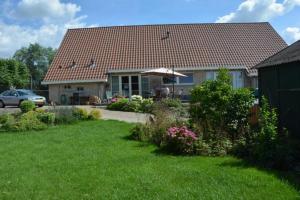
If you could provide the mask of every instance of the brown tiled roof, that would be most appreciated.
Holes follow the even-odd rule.
[[[300,40],[292,44],[286,48],[280,51],[274,55],[268,58],[262,62],[258,64],[255,68],[259,68],[277,65],[293,62],[300,61]]]
[[[191,24],[157,25],[122,26],[72,29],[68,30],[54,59],[44,79],[45,82],[58,81],[83,80],[91,80],[107,79],[107,71],[116,70],[137,70],[175,66],[176,69],[185,68],[191,68],[202,69],[209,66],[223,67],[226,66],[251,68],[263,60],[286,47],[287,45],[283,40],[276,32],[269,23],[212,23],[210,24]],[[92,59],[94,60],[94,67],[89,67]],[[75,67],[71,67],[74,60]]]

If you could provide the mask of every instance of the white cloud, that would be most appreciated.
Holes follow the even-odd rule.
[[[289,12],[296,6],[300,6],[300,0],[285,0],[281,3],[278,3],[277,0],[246,0],[242,3],[241,3],[236,11],[228,14],[224,16],[217,18],[219,19],[215,22],[221,23],[232,22],[245,22],[254,21],[258,22],[263,21],[268,21],[271,19],[275,18],[275,17],[283,15]]]
[[[289,37],[287,38],[291,38],[291,41],[288,42],[293,42],[299,40],[300,40],[300,28],[296,27],[288,27],[287,29],[286,27],[285,34],[286,35]]]
[[[81,7],[75,4],[71,3],[61,3],[60,0],[22,0],[17,4],[17,8],[13,11],[10,13],[14,16],[21,19],[29,19],[42,20],[47,23],[49,22],[58,21],[65,21],[72,20],[81,9]]]
[[[6,0],[2,7],[6,10],[10,12],[6,15],[10,21],[16,22],[9,24],[0,19],[0,57],[11,57],[17,49],[35,42],[39,43],[42,45],[57,48],[59,45],[63,36],[68,28],[89,27],[84,21],[87,16],[83,15],[77,16],[80,10],[80,6],[70,3],[63,3],[59,0],[21,0],[13,10],[12,4],[8,4]],[[25,24],[40,24],[37,26],[23,25]]]

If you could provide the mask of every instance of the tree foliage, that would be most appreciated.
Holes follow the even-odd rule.
[[[33,87],[37,89],[41,87],[40,83],[44,77],[48,69],[48,68],[52,61],[56,52],[56,50],[50,47],[46,48],[36,43],[34,44],[30,44],[29,47],[23,47],[15,52],[13,58],[25,64],[29,69],[33,82]]]
[[[0,91],[5,90],[10,88],[11,87],[21,88],[26,86],[29,82],[29,71],[25,64],[24,64],[13,59],[0,59]]]
[[[220,69],[216,80],[210,80],[205,82],[201,85],[195,87],[191,92],[191,101],[190,114],[194,122],[200,126],[206,138],[216,137],[229,138],[233,141],[238,139],[239,135],[243,134],[248,124],[248,116],[250,112],[250,109],[253,104],[254,99],[249,89],[246,88],[234,90],[231,83],[231,78],[227,69]]]

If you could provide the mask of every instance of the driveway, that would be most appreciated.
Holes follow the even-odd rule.
[[[105,119],[109,119],[123,121],[133,123],[145,123],[149,117],[149,114],[139,113],[129,112],[113,111],[107,110],[103,107],[100,107],[96,109],[100,109],[102,113],[102,118]],[[3,108],[0,108],[0,115],[6,113],[11,113],[20,112],[20,109],[16,107],[7,107]],[[84,108],[88,110],[95,108],[91,106],[75,106],[78,107]],[[48,109],[48,106],[45,106],[41,109]]]

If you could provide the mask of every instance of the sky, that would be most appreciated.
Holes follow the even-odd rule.
[[[241,22],[269,22],[288,44],[290,44],[300,39],[300,0],[0,0],[0,58],[7,58],[12,57],[15,51],[32,43],[39,43],[44,46],[49,47],[58,48],[61,41],[67,29],[72,28],[103,26],[139,25],[144,24],[166,24],[189,23],[218,23]]]

